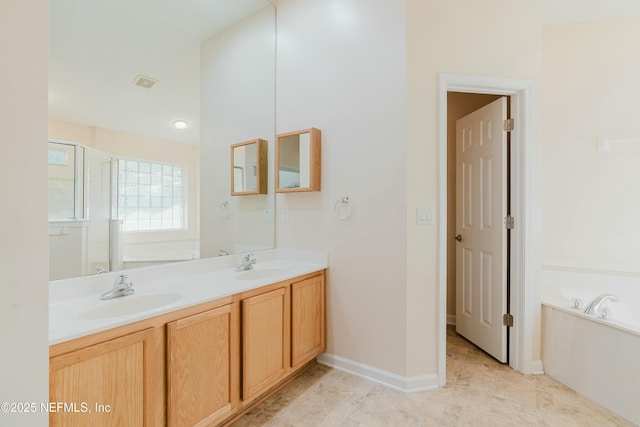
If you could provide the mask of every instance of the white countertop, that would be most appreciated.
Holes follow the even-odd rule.
[[[242,255],[191,261],[174,265],[142,268],[126,271],[136,294],[107,300],[99,300],[100,295],[111,288],[115,279],[120,272],[51,282],[49,313],[49,344],[52,345],[130,323],[228,296],[328,268],[328,257],[326,252],[305,252],[274,249],[276,250],[256,252],[257,263],[251,271],[237,273],[234,269]],[[121,309],[128,314],[111,315]]]

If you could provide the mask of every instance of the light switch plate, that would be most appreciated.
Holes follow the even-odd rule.
[[[417,207],[417,224],[422,225],[434,225],[434,208],[430,207]]]

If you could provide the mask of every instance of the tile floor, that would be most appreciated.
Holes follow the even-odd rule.
[[[525,376],[499,363],[457,334],[449,328],[447,340],[447,386],[436,390],[413,393],[403,393],[319,364],[315,365],[287,386],[235,422],[232,427],[261,426],[295,427],[306,426],[350,426],[462,426],[483,427],[520,426],[596,427],[633,425],[547,376]]]

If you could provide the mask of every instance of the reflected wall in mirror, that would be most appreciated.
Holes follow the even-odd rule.
[[[287,133],[278,135],[276,145],[276,192],[298,192],[321,191],[321,130],[314,128],[305,130]]]
[[[267,141],[262,139],[258,139],[231,145],[231,195],[235,196],[244,195],[267,194],[268,190],[267,159]]]
[[[229,157],[230,146],[235,143],[259,138],[268,141],[268,183],[274,182],[273,175],[275,136],[275,36],[273,25],[275,18],[275,8],[266,8],[231,27],[202,45],[201,54],[202,69],[201,74],[203,101],[201,105],[201,117],[206,118],[201,124],[200,135],[202,141],[200,161],[201,196],[200,211],[201,224],[200,243],[201,256],[217,256],[220,252],[238,253],[272,248],[274,244],[274,212],[275,196],[273,184],[269,184],[267,194],[257,194],[251,197],[230,197],[231,179]],[[228,207],[221,212],[220,208],[226,201]],[[270,116],[264,113],[271,110]]]
[[[127,194],[115,201],[107,217],[112,230],[107,249],[99,248],[99,263],[88,263],[89,249],[73,253],[58,247],[52,248],[50,262],[56,268],[67,263],[84,266],[50,277],[54,279],[94,274],[98,271],[124,269],[217,255],[220,248],[232,253],[271,248],[275,245],[273,223],[264,220],[262,211],[273,211],[273,197],[259,198],[259,207],[248,203],[232,203],[230,220],[223,221],[203,207],[203,202],[218,205],[224,198],[201,193],[200,182],[206,182],[206,190],[223,185],[225,198],[229,195],[229,144],[257,137],[273,141],[275,134],[275,37],[275,7],[267,0],[186,0],[179,3],[168,0],[115,0],[107,2],[78,2],[74,0],[50,0],[49,139],[68,141],[73,153],[58,150],[50,154],[60,161],[91,168],[93,153],[81,159],[83,153],[99,152],[122,161],[120,170],[113,163],[114,183],[111,195],[118,191],[115,180],[121,175],[137,182],[121,180],[126,189],[138,188],[139,194]],[[87,193],[84,179],[73,183],[61,176],[50,193],[50,204],[55,212],[50,218],[49,242],[55,246],[62,241],[59,235],[79,231],[103,219],[95,204],[79,207],[77,203],[91,203],[78,196]],[[172,125],[179,120],[186,120],[188,128],[180,130]],[[162,183],[159,188],[143,184],[158,177]],[[224,74],[212,75],[212,68],[228,70]],[[211,124],[220,132],[214,135],[207,131]],[[223,176],[210,176],[210,171],[225,171]],[[218,46],[220,54],[211,54],[212,45]],[[154,178],[151,170],[160,168],[160,175]],[[161,211],[147,209],[147,201]],[[49,165],[49,169],[64,170],[62,166]],[[215,245],[216,250],[201,250],[203,243],[206,248]],[[232,63],[238,57],[244,58],[242,64]],[[111,254],[107,263],[104,259],[104,253]],[[86,182],[94,187],[91,175]],[[232,133],[241,128],[246,134]],[[236,217],[243,227],[235,226]],[[165,229],[155,227],[159,222]]]

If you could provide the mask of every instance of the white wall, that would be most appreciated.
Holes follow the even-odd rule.
[[[406,176],[405,51],[406,29],[405,2],[401,0],[343,0],[339,1],[279,0],[278,5],[277,102],[277,132],[282,133],[316,127],[322,131],[322,192],[278,194],[276,198],[276,242],[278,247],[329,250],[330,266],[328,280],[328,352],[347,359],[403,376],[407,374],[406,357]],[[349,196],[354,210],[352,220],[341,222],[334,211],[335,203],[343,196]],[[288,223],[283,223],[284,211],[288,212]]]
[[[200,218],[201,232],[200,249],[202,257],[216,256],[221,248],[233,253],[240,244],[247,250],[274,247],[273,218],[273,167],[269,166],[269,195],[231,196],[230,169],[230,148],[232,144],[258,139],[268,140],[269,165],[273,165],[274,154],[275,116],[274,86],[275,76],[275,9],[269,6],[210,39],[202,45],[201,54],[201,181]],[[230,203],[230,217],[221,217],[219,206],[224,202]],[[269,221],[265,222],[263,216],[265,208],[270,211]]]
[[[541,30],[539,0],[514,3],[506,0],[493,0],[480,3],[461,0],[438,3],[419,1],[336,1],[286,0],[278,2],[277,130],[283,132],[315,126],[323,130],[323,190],[321,194],[277,195],[276,239],[278,247],[319,248],[331,251],[329,282],[329,352],[411,379],[437,373],[437,227],[416,225],[416,207],[437,207],[437,77],[440,71],[538,81],[541,67]],[[341,196],[349,196],[356,210],[353,220],[346,223],[338,221],[332,207]],[[536,333],[529,337],[534,358],[539,358]],[[288,211],[289,223],[283,223],[283,212]]]
[[[640,233],[640,205],[637,190],[640,179],[640,144],[613,146],[609,152],[597,152],[595,138],[607,136],[614,138],[640,138],[640,122],[638,114],[640,56],[636,54],[640,41],[640,17],[584,23],[548,26],[544,28],[544,81],[543,104],[544,118],[543,141],[545,154],[544,195],[544,261],[548,264],[572,264],[584,267],[625,268],[640,270],[640,248],[637,243],[637,237]]]
[[[0,199],[3,207],[0,216],[4,228],[0,246],[0,338],[1,342],[0,361],[0,402],[48,402],[48,268],[47,213],[47,105],[48,1],[3,0],[0,4],[0,55],[2,59],[0,70],[0,140],[4,151],[3,164],[0,170]],[[20,427],[47,426],[47,413],[25,414],[0,414],[0,425]]]

